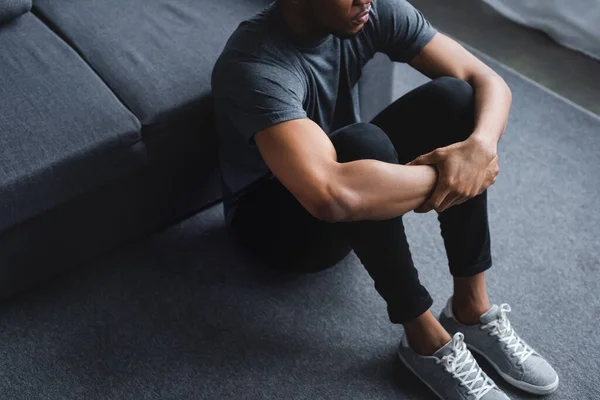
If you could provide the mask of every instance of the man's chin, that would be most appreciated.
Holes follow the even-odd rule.
[[[364,26],[361,26],[360,28],[354,31],[336,32],[332,34],[342,40],[349,39],[350,39],[356,36],[362,31]]]

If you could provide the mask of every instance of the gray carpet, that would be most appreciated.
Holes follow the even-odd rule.
[[[402,329],[389,323],[382,300],[378,297],[366,272],[353,254],[334,268],[313,275],[291,276],[269,271],[243,253],[224,226],[219,205],[146,240],[0,304],[0,399],[107,399],[435,399],[430,392],[400,364],[394,352]],[[515,93],[510,125],[500,147],[501,175],[489,194],[494,266],[488,276],[492,301],[510,303],[515,311],[510,315],[519,332],[554,364],[562,379],[559,391],[548,399],[599,399],[600,349],[597,337],[600,313],[600,200],[600,119],[577,109],[494,64],[507,80]],[[433,311],[438,314],[450,293],[451,285],[435,214],[409,214],[406,219],[411,247],[422,278],[436,299]],[[419,82],[422,78],[402,67],[398,69],[398,95]],[[513,399],[535,398],[507,386],[491,373]]]

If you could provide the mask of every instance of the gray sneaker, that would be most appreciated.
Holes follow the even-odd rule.
[[[557,374],[547,361],[518,336],[506,315],[511,309],[509,304],[495,305],[487,312],[480,317],[480,324],[474,325],[463,325],[454,318],[451,297],[439,318],[440,322],[448,332],[452,333],[460,331],[464,334],[468,348],[484,357],[504,379],[515,387],[534,394],[543,395],[555,392],[559,384],[559,379]]]
[[[398,348],[398,354],[402,362],[442,400],[510,400],[481,369],[464,343],[464,337],[461,333],[457,333],[450,342],[437,351],[433,356],[421,356],[409,347],[406,334]]]

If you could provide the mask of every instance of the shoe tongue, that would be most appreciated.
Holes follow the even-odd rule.
[[[480,320],[482,324],[487,324],[499,318],[501,313],[500,307],[496,306],[498,305],[493,305],[492,308],[482,315],[481,314]]]

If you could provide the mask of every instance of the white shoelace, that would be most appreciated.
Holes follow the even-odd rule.
[[[489,323],[482,326],[481,329],[485,329],[490,330],[490,335],[497,336],[500,341],[503,342],[508,350],[512,351],[511,357],[518,357],[517,365],[522,365],[534,352],[515,332],[505,313],[511,312],[511,308],[507,303],[500,305],[500,314],[499,318]]]
[[[452,374],[452,376],[460,381],[463,386],[467,387],[468,394],[476,396],[474,400],[479,400],[492,389],[496,387],[495,383],[488,377],[483,372],[475,360],[464,342],[464,335],[458,332],[452,340],[452,353],[445,356],[436,362],[439,364],[443,364],[446,371]],[[476,387],[480,382],[480,386]],[[474,377],[470,378],[472,374]]]

